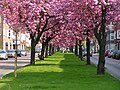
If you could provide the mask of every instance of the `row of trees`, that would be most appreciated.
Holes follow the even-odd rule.
[[[39,40],[42,44],[41,60],[42,59],[44,59],[44,50],[46,46],[46,52],[48,49],[48,45],[53,46],[59,47],[79,45],[80,49],[82,52],[81,43],[83,40],[87,39],[87,43],[88,51],[86,52],[89,52],[89,39],[94,37],[95,36],[98,41],[99,47],[100,47],[99,54],[99,60],[97,68],[97,74],[104,74],[105,68],[105,54],[104,56],[106,41],[106,33],[105,31],[109,23],[120,19],[120,0],[81,0],[83,1],[77,0],[3,0],[3,4],[1,6],[1,10],[0,10],[4,17],[6,22],[15,30],[25,32],[23,31],[30,33],[31,43],[31,64],[35,64],[35,48]],[[89,56],[90,56],[88,53],[88,64],[90,63]],[[80,57],[82,61],[82,54],[80,51]],[[47,51],[46,54],[47,56]]]

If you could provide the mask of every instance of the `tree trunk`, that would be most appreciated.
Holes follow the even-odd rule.
[[[54,54],[54,47],[52,45],[52,54]]]
[[[79,47],[79,57],[81,60],[82,61],[83,60],[82,49],[81,41],[80,40]]]
[[[44,60],[44,56],[45,48],[45,44],[46,43],[42,42],[42,46],[41,55],[41,60]]]
[[[90,65],[90,41],[88,37],[87,36],[86,43],[87,49],[86,47],[87,51],[87,65]]]
[[[57,48],[58,53],[60,50],[59,45]]]
[[[105,73],[105,53],[106,39],[106,34],[105,30],[106,16],[106,7],[104,6],[102,6],[102,20],[101,27],[99,33],[100,37],[99,35],[98,42],[100,47],[99,52],[99,59],[97,69],[97,74],[101,75]]]
[[[105,44],[103,43],[102,42],[104,42],[102,39],[101,43],[100,44],[99,55],[99,59],[97,69],[97,74],[104,74],[105,70]]]
[[[71,46],[70,49],[71,52],[73,52],[73,46]]]
[[[35,64],[35,47],[36,45],[34,43],[34,38],[33,40],[34,36],[31,40],[31,57],[30,64]]]
[[[48,43],[46,43],[46,44],[45,48],[46,46],[45,57],[48,57]]]
[[[78,48],[77,41],[76,39],[75,51],[75,54],[77,57],[78,53]]]
[[[78,54],[78,47],[79,46],[75,45],[75,53],[76,57]]]
[[[16,38],[15,49],[15,56],[14,69],[14,78],[18,77],[17,76],[16,69],[17,71],[17,54],[18,50],[17,39],[18,32],[16,31],[15,30],[16,34]]]
[[[51,56],[51,50],[52,52],[51,48],[52,50],[52,45],[50,43],[49,48],[49,56]]]

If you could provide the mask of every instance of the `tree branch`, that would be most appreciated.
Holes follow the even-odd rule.
[[[44,30],[45,31],[46,31],[54,27],[60,23],[58,22],[57,21],[54,25]]]

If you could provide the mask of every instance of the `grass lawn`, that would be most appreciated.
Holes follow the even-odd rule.
[[[103,76],[96,75],[96,67],[93,65],[86,65],[86,62],[82,61],[80,61],[78,57],[71,53],[66,53],[64,54],[59,52],[55,54],[47,58],[46,57],[44,61],[38,61],[37,60],[36,65],[28,66],[25,67],[17,70],[18,77],[15,80],[13,77],[13,73],[7,75],[2,79],[0,79],[0,90],[120,90],[120,81],[117,80],[108,74],[102,75]]]

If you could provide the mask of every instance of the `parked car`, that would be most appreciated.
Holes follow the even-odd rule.
[[[115,59],[120,59],[120,51],[119,49],[115,55]]]
[[[7,50],[7,53],[8,57],[15,57],[15,50]],[[17,56],[21,57],[21,51],[19,50],[17,50]]]
[[[27,56],[27,51],[25,50],[21,50],[21,55],[26,56]]]
[[[7,53],[8,57],[15,57],[15,50],[7,50]]]
[[[41,49],[37,48],[35,49],[35,53],[40,53],[41,51]]]
[[[112,56],[113,60],[114,58],[115,60],[116,54],[118,51],[119,50],[114,50]]]
[[[0,59],[8,60],[6,59],[8,59],[7,52],[3,50],[0,50]]]
[[[105,56],[108,56],[108,54],[110,51],[111,50],[106,50],[105,52]]]
[[[112,50],[108,52],[108,58],[111,58],[113,54],[114,50]]]
[[[17,56],[21,57],[22,55],[21,54],[21,50],[17,50]]]

